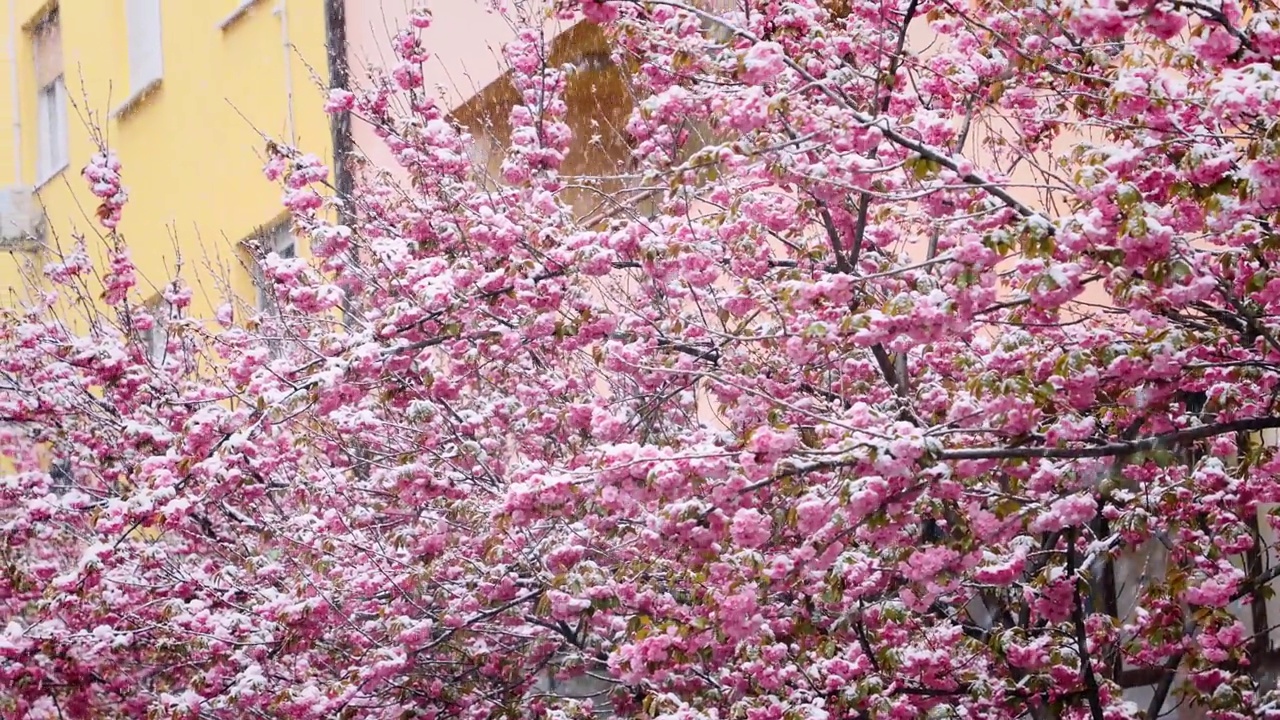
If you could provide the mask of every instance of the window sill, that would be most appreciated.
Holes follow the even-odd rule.
[[[39,253],[43,247],[43,242],[39,239],[28,237],[23,237],[19,238],[0,238],[0,253],[6,253],[10,255],[19,254],[29,255]]]
[[[155,78],[144,85],[135,91],[123,102],[111,112],[112,118],[121,119],[129,115],[142,105],[145,100],[157,90],[161,87],[163,78]]]
[[[64,173],[69,168],[69,161],[64,163],[59,167],[48,174],[38,179],[34,187],[34,192],[39,192]]]
[[[258,0],[241,0],[240,4],[230,13],[218,23],[219,30],[225,32],[247,14],[250,9],[260,1]]]

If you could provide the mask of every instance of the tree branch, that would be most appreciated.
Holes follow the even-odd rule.
[[[1077,570],[1076,543],[1076,535],[1073,530],[1066,538],[1067,564],[1067,574],[1072,577],[1072,616],[1076,646],[1082,677],[1085,687],[1085,695],[1089,704],[1092,720],[1104,720],[1104,713],[1101,701],[1099,687],[1088,651],[1085,623],[1080,592],[1081,579]]]
[[[900,66],[908,32],[908,26],[912,21],[918,6],[917,0],[910,0],[904,14],[895,49],[885,75],[886,86],[884,93],[877,104],[877,111],[882,114],[888,111],[891,102],[897,71]],[[857,203],[857,214],[850,252],[850,263],[857,264],[868,224],[871,195],[867,192],[862,192]],[[870,155],[873,159],[878,154],[874,149]]]
[[[1015,198],[1005,187],[971,172],[960,174],[960,165],[946,154],[924,143],[910,139],[897,129],[882,115],[871,115],[852,107],[848,99],[835,88],[817,78],[791,57],[786,56],[783,62],[810,85],[838,106],[846,109],[855,121],[865,126],[878,128],[885,139],[922,157],[957,173],[960,181],[972,187],[981,189],[1023,218],[1042,218],[1045,223],[1044,230],[1052,235],[1057,231],[1051,221],[1043,214]],[[753,43],[758,43],[762,40],[753,33],[738,27],[711,13],[679,0],[650,0],[654,4],[681,9],[722,28],[736,36]]]
[[[1088,447],[1001,447],[965,448],[941,451],[936,457],[941,460],[1054,458],[1069,459],[1109,457],[1132,454],[1236,432],[1247,432],[1280,427],[1280,416],[1265,416],[1199,426],[1153,436],[1134,441],[1123,441]]]

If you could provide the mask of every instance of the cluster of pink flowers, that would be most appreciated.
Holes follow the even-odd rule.
[[[99,221],[108,229],[114,228],[119,224],[123,208],[128,199],[128,195],[122,184],[121,173],[121,165],[114,153],[102,152],[94,154],[82,172],[83,177],[89,184],[91,192],[103,201],[97,213]]]
[[[595,708],[665,720],[835,718],[1135,718],[1173,697],[1212,708],[1216,720],[1267,717],[1279,698],[1254,675],[1273,544],[1265,508],[1280,501],[1280,455],[1258,435],[1280,426],[1280,247],[1275,243],[1280,83],[1270,61],[1280,43],[1280,15],[1231,0],[1202,5],[1084,0],[969,4],[812,0],[711,3],[563,0],[555,12],[611,43],[626,93],[630,116],[595,139],[573,137],[582,100],[539,27],[520,26],[503,54],[510,68],[500,179],[480,178],[470,134],[424,86],[432,14],[417,8],[390,39],[394,60],[364,86],[330,90],[325,109],[373,126],[397,168],[361,167],[353,196],[332,199],[323,159],[275,144],[263,172],[279,184],[310,258],[258,258],[280,312],[268,320],[226,297],[212,319],[192,317],[192,283],[140,278],[117,226],[125,199],[119,163],[105,150],[85,167],[107,243],[70,242],[43,271],[51,287],[0,316],[0,569],[0,715],[7,717],[579,717]],[[546,693],[562,683],[591,685],[590,703]],[[1128,677],[1162,676],[1139,709]],[[599,158],[627,172],[603,179],[579,171]],[[147,283],[164,291],[164,317],[141,303]],[[601,205],[584,221],[581,197]],[[149,357],[163,330],[164,359]]]

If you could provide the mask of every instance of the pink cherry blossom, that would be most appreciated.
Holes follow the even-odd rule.
[[[743,57],[744,81],[756,85],[770,82],[783,72],[786,66],[785,60],[786,56],[781,46],[773,42],[760,42],[752,45]]]
[[[133,241],[164,229],[128,226],[128,168],[103,146],[81,173],[99,208],[67,237],[48,237],[30,281],[0,315],[0,714],[5,717],[576,718],[591,716],[754,720],[936,717],[1137,720],[1178,703],[1223,719],[1270,717],[1280,698],[1265,676],[1276,660],[1265,644],[1280,475],[1280,246],[1276,241],[1280,19],[1262,4],[1049,0],[1040,4],[826,1],[565,0],[545,9],[494,3],[512,34],[488,119],[474,124],[425,81],[439,27],[421,6],[387,39],[386,66],[328,93],[325,109],[366,125],[388,152],[346,158],[355,189],[339,198],[325,158],[280,141],[269,145],[263,173],[280,188],[302,258],[251,247],[266,310],[186,262],[169,277],[148,277]],[[603,52],[590,80],[558,58],[582,38]]]
[[[745,548],[756,548],[765,544],[769,539],[772,533],[772,522],[768,517],[753,509],[745,508],[739,510],[734,514],[732,522],[732,535],[735,542]]]

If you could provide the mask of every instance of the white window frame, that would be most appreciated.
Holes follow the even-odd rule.
[[[67,94],[64,78],[60,10],[56,3],[50,6],[42,17],[30,27],[29,33],[35,66],[36,102],[36,186],[43,185],[69,165]]]
[[[72,463],[69,458],[58,458],[51,461],[48,473],[50,477],[50,490],[54,495],[61,496],[66,494],[75,488]]]
[[[490,170],[490,165],[493,160],[494,145],[486,128],[477,128],[472,132],[471,141],[467,148],[467,153],[471,166],[471,175],[476,182],[482,185],[488,185],[492,184],[493,175]]]
[[[128,81],[130,96],[117,110],[117,115],[133,106],[149,91],[160,83],[163,76],[163,29],[161,9],[161,0],[125,0],[125,20],[127,33]]]
[[[69,163],[66,90],[63,76],[59,75],[51,82],[39,89],[37,97],[37,133],[38,137],[37,172],[37,185],[42,185],[67,167]]]
[[[259,250],[263,257],[274,254],[283,259],[292,259],[298,256],[297,239],[292,232],[292,228],[287,221],[276,226],[262,231],[258,236]],[[275,314],[278,310],[273,288],[266,277],[261,262],[255,258],[253,262],[255,284],[257,291],[257,308],[260,312]]]
[[[169,336],[168,327],[172,311],[172,305],[162,295],[147,304],[154,323],[152,328],[141,333],[141,339],[144,344],[147,357],[156,365],[162,364],[167,356],[167,349]]]

